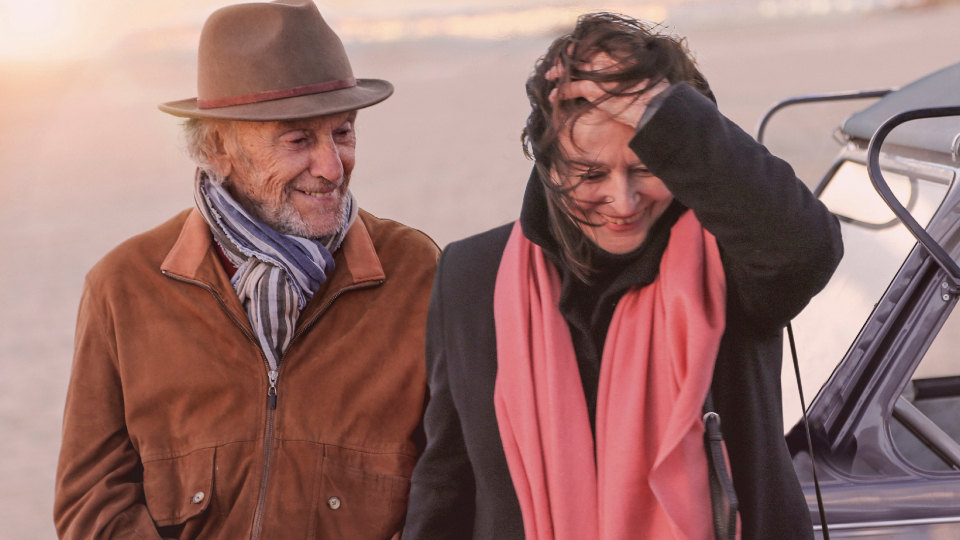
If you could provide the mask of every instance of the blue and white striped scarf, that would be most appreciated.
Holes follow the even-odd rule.
[[[211,182],[202,171],[198,171],[195,186],[195,199],[199,209],[226,255],[238,269],[230,281],[247,313],[267,360],[271,371],[277,371],[281,360],[292,340],[299,313],[334,269],[334,261],[331,253],[338,249],[347,231],[356,219],[358,210],[354,196],[347,191],[346,225],[333,235],[316,240],[279,233],[249,214],[229,193],[226,189]]]

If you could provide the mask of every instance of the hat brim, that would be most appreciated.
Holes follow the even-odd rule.
[[[384,80],[376,79],[357,79],[357,86],[327,92],[253,103],[216,108],[201,109],[197,105],[197,98],[169,102],[158,105],[161,111],[178,117],[191,118],[209,118],[252,121],[280,121],[301,119],[340,113],[372,106],[388,98],[394,91],[392,84]]]

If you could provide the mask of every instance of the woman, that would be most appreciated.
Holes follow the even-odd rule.
[[[532,110],[524,132],[525,146],[535,161],[518,222],[448,245],[441,258],[430,307],[427,354],[430,395],[424,422],[428,443],[414,473],[405,539],[713,538],[714,532],[702,411],[709,394],[719,416],[739,509],[739,535],[745,539],[813,538],[810,517],[784,441],[780,397],[782,329],[826,283],[840,259],[842,248],[837,221],[806,189],[790,168],[718,112],[707,84],[681,40],[626,17],[603,13],[582,16],[572,34],[556,39],[526,84]]]

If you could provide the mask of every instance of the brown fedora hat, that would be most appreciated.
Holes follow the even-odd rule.
[[[376,104],[393,94],[393,86],[387,81],[376,79],[355,79],[345,51],[339,38],[326,23],[312,0],[280,0],[270,3],[237,4],[219,9],[208,18],[201,33],[198,57],[198,97],[160,104],[160,110],[175,116],[194,118],[200,117],[255,121],[288,120],[313,117],[353,110]]]

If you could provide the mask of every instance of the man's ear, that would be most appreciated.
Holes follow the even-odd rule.
[[[208,158],[220,176],[225,179],[229,177],[232,172],[232,159],[226,148],[226,140],[229,135],[225,132],[231,128],[230,122],[218,121],[214,125],[207,133],[207,147],[210,152]]]

